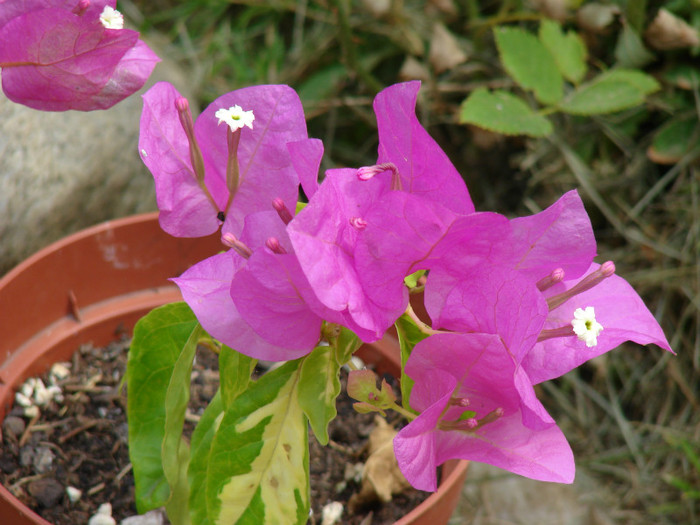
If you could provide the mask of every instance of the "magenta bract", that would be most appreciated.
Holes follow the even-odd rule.
[[[563,434],[538,401],[533,388],[496,335],[473,333],[469,334],[438,334],[419,342],[414,348],[405,366],[405,373],[415,381],[409,404],[421,414],[400,431],[394,439],[394,449],[400,469],[413,486],[422,490],[434,491],[437,487],[436,467],[452,458],[481,461],[533,479],[571,484],[574,478],[575,468],[572,452]]]
[[[303,270],[322,304],[339,314],[367,342],[379,339],[406,307],[408,298],[403,279],[409,273],[422,267],[421,262],[460,215],[471,214],[474,210],[466,185],[445,154],[420,124],[414,113],[420,82],[393,85],[378,94],[374,101],[379,137],[378,167],[370,169],[371,175],[360,181],[356,169],[330,170],[318,190],[312,188],[313,196],[306,207],[290,225],[289,234]]]
[[[157,83],[145,94],[139,148],[142,157],[155,179],[161,227],[173,236],[193,237],[211,234],[222,225],[222,233],[230,232],[239,237],[246,216],[251,212],[272,210],[272,199],[280,198],[293,214],[298,196],[299,177],[291,160],[287,144],[307,139],[305,119],[300,101],[294,89],[281,85],[259,86],[241,89],[219,97],[196,119],[194,133],[203,158],[204,168],[204,187],[199,183],[190,155],[190,144],[179,118],[175,103],[181,96],[169,83]],[[239,182],[233,196],[227,187],[226,172],[230,153],[227,141],[227,126],[218,122],[215,112],[236,105],[255,114],[253,129],[242,128],[236,153],[240,172]]]
[[[51,111],[107,109],[132,94],[143,86],[159,59],[148,46],[138,39],[138,32],[127,29],[108,29],[98,20],[104,6],[114,7],[116,2],[92,2],[83,13],[77,14],[77,2],[54,1],[46,2],[5,0],[0,17],[0,66],[2,70],[2,86],[7,98],[36,109]]]
[[[603,327],[595,346],[589,347],[576,336],[562,337],[547,339],[536,344],[527,354],[523,361],[523,365],[534,384],[558,377],[586,362],[615,348],[624,342],[631,341],[642,345],[655,344],[668,351],[673,352],[660,326],[639,295],[624,279],[616,275],[612,275],[591,289],[575,296],[549,312],[544,329],[554,329],[564,326],[570,326],[576,308],[594,307],[596,319]],[[543,292],[547,298],[573,287],[580,279],[566,280]],[[600,265],[593,263],[581,278],[598,269]]]

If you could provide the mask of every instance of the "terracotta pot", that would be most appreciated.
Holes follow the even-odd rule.
[[[167,280],[181,273],[194,263],[221,250],[218,235],[197,239],[177,239],[166,234],[159,227],[156,212],[108,222],[72,235],[40,251],[13,269],[0,280],[0,320],[3,336],[0,340],[0,422],[12,407],[15,389],[29,377],[43,374],[54,362],[67,360],[80,345],[89,342],[99,346],[109,343],[121,332],[130,333],[137,320],[155,307],[181,299],[178,289]],[[467,461],[445,463],[439,490],[397,523],[401,525],[428,523],[432,525],[446,524],[456,505],[466,473]],[[0,485],[0,521],[4,525],[51,525],[16,499],[4,486]],[[397,344],[388,338],[362,350],[364,360],[375,364],[380,372],[398,370]]]

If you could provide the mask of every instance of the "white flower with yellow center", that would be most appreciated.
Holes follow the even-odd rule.
[[[244,111],[240,106],[236,105],[226,109],[224,108],[218,109],[214,116],[219,119],[218,125],[224,122],[230,127],[231,131],[235,131],[245,126],[246,126],[253,130],[253,122],[255,118],[252,110],[248,111]]]
[[[123,16],[120,12],[109,6],[105,6],[100,16],[100,21],[105,28],[110,29],[123,29],[124,25],[124,21]]]
[[[591,305],[585,309],[579,308],[574,311],[574,318],[571,322],[574,332],[580,340],[584,341],[589,348],[597,345],[597,337],[603,329],[603,326],[596,321],[594,309]]]

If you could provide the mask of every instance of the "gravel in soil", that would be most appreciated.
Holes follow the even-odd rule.
[[[135,514],[133,479],[127,445],[126,394],[123,381],[129,342],[122,340],[100,349],[85,345],[76,351],[69,366],[70,376],[53,381],[48,373],[42,378],[45,385],[54,382],[61,388],[63,399],[55,399],[41,408],[37,417],[29,418],[24,415],[24,408],[16,404],[2,423],[2,453],[0,457],[0,482],[22,501],[45,519],[55,525],[86,524],[102,503],[109,502],[116,522]],[[312,513],[309,523],[321,524],[323,506],[334,501],[342,503],[345,509],[340,522],[346,524],[375,525],[393,523],[426,498],[428,493],[411,490],[395,496],[390,503],[369,502],[354,506],[354,515],[348,517],[348,502],[360,489],[358,474],[365,458],[367,438],[373,428],[374,414],[358,414],[352,407],[353,401],[345,394],[343,377],[343,391],[337,401],[338,416],[329,427],[330,446],[321,446],[310,431],[310,462]],[[216,354],[203,348],[198,354],[193,370],[190,407],[186,419],[185,434],[191,431],[201,413],[218,389],[218,364]],[[67,487],[74,487],[83,493],[78,501],[71,502],[66,492]]]

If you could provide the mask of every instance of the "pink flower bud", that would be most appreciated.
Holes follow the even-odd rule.
[[[252,250],[246,245],[238,239],[232,233],[228,232],[222,235],[221,240],[224,245],[232,249],[241,256],[248,260],[252,254]]]
[[[547,302],[550,311],[556,308],[571,298],[594,287],[605,279],[613,275],[615,271],[615,264],[611,261],[607,261],[596,270],[583,278],[570,289],[566,291],[548,298]]]
[[[553,270],[549,275],[537,282],[536,286],[540,291],[544,291],[549,288],[560,282],[564,279],[565,274],[563,268],[558,268]]]
[[[283,200],[280,197],[273,199],[272,204],[273,208],[275,209],[282,220],[285,224],[289,224],[293,218],[292,214],[286,206]]]
[[[81,16],[86,12],[90,5],[90,1],[88,0],[80,0],[76,6],[72,11],[75,15]]]
[[[269,237],[265,243],[267,248],[270,249],[273,253],[280,254],[285,254],[288,252],[284,248],[280,243],[278,239],[274,237]]]

